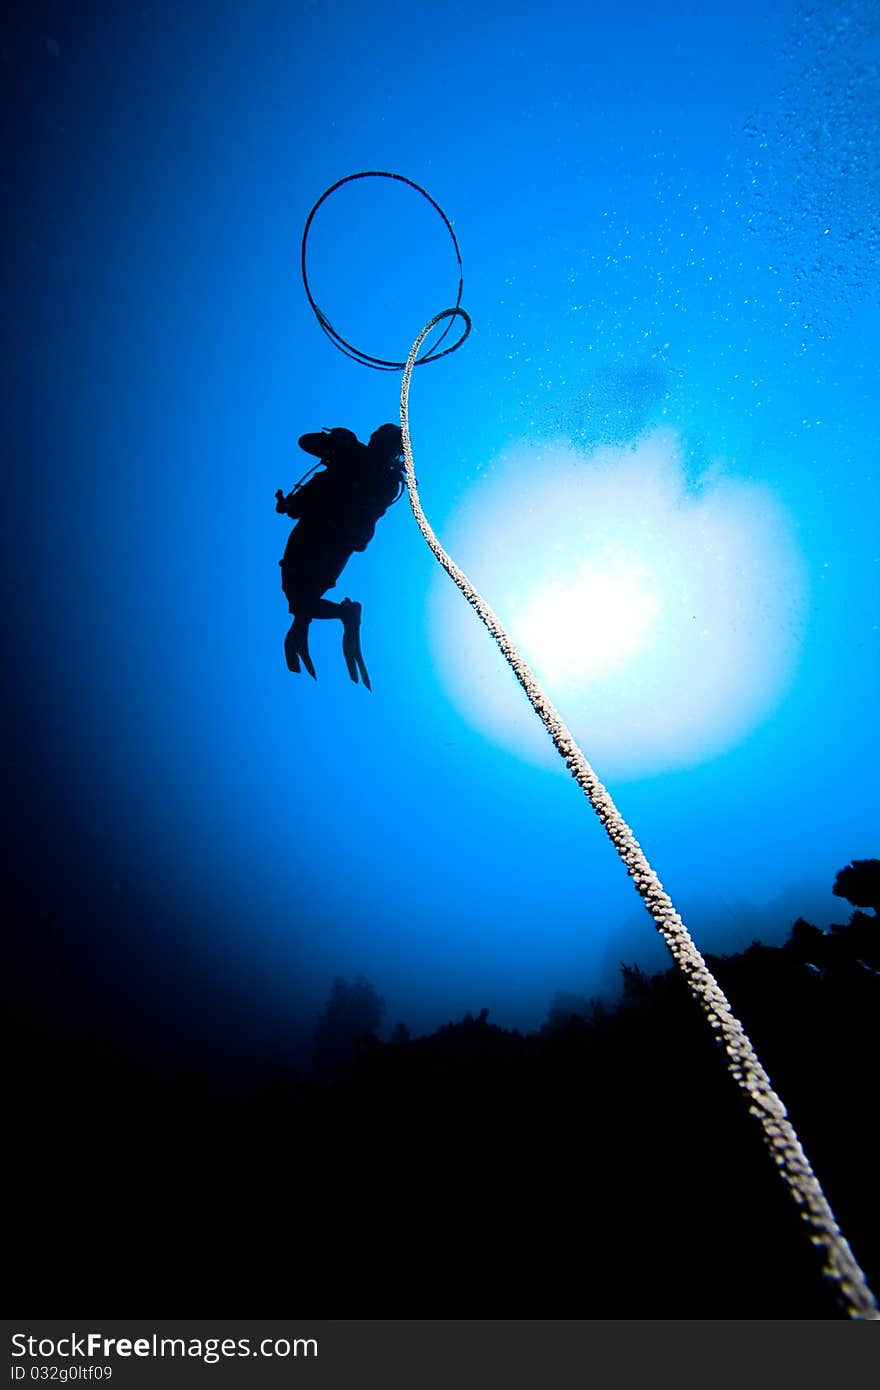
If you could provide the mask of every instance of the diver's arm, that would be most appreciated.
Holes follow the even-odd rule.
[[[327,475],[326,470],[315,474],[307,482],[298,484],[285,497],[280,489],[276,492],[276,511],[298,520],[308,511],[313,511],[316,505],[321,506],[326,499],[327,485],[326,481]]]
[[[289,516],[295,519],[300,516],[300,510],[295,490],[286,496],[285,496],[282,490],[278,489],[275,494],[276,502],[275,511],[280,514]]]

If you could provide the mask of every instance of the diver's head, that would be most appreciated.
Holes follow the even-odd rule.
[[[325,427],[320,433],[316,432],[303,435],[299,440],[299,448],[323,461],[329,461],[358,446],[357,437],[352,431],[342,427],[334,427],[330,429]]]
[[[379,426],[371,435],[369,441],[369,447],[390,458],[403,455],[402,431],[399,425],[389,423]]]

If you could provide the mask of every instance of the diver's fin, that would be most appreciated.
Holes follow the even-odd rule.
[[[362,654],[360,650],[360,646],[358,643],[358,650],[356,654],[356,659],[359,672],[363,683],[367,690],[371,692],[372,688],[367,669],[364,662]]]
[[[298,653],[302,660],[303,665],[312,678],[317,680],[315,668],[310,655],[308,643],[308,629],[307,627],[298,646]]]
[[[340,606],[343,610],[343,652],[351,680],[357,684],[359,675],[365,687],[371,691],[372,688],[360,645],[360,628],[362,607],[360,603],[345,599]]]
[[[284,646],[288,669],[295,673],[300,673],[300,657],[307,672],[316,680],[316,671],[309,652],[308,639],[309,623],[301,624],[296,619],[286,635]]]
[[[300,666],[295,641],[293,637],[293,628],[291,628],[285,636],[284,645],[284,650],[287,667],[293,673],[300,673]]]

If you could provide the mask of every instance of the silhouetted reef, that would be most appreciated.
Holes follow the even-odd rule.
[[[198,1075],[171,1075],[90,1040],[73,1046],[20,1033],[13,1099],[19,1294],[28,1306],[97,1308],[107,1316],[136,1308],[168,1316],[298,1314],[359,1317],[832,1318],[841,1316],[820,1273],[819,1261],[702,1017],[674,969],[651,976],[627,965],[617,1007],[557,995],[545,1026],[529,1035],[497,1027],[483,1011],[418,1038],[398,1023],[387,1042],[351,1035],[361,1011],[379,1023],[381,1001],[368,981],[337,982],[316,1030],[318,1074],[308,1081],[278,1061],[253,1085],[230,1090]],[[876,1075],[880,1011],[880,922],[859,909],[848,923],[823,932],[801,919],[781,948],[754,944],[740,954],[708,959],[784,1101],[840,1223],[875,1290],[880,1286],[880,1221],[877,1198]]]

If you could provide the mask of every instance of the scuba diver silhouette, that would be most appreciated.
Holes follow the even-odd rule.
[[[404,491],[403,447],[400,426],[387,423],[376,429],[365,446],[349,429],[335,428],[301,436],[298,446],[318,459],[324,470],[310,470],[286,497],[280,489],[276,493],[276,511],[298,521],[289,537],[281,563],[281,585],[294,620],[283,642],[287,667],[298,674],[301,662],[314,679],[316,674],[307,643],[311,620],[339,618],[343,626],[343,652],[351,680],[357,684],[359,675],[367,689],[372,689],[359,642],[362,605],[347,598],[337,603],[322,597],[337,581],[353,551],[364,551],[374,534],[377,521]]]

